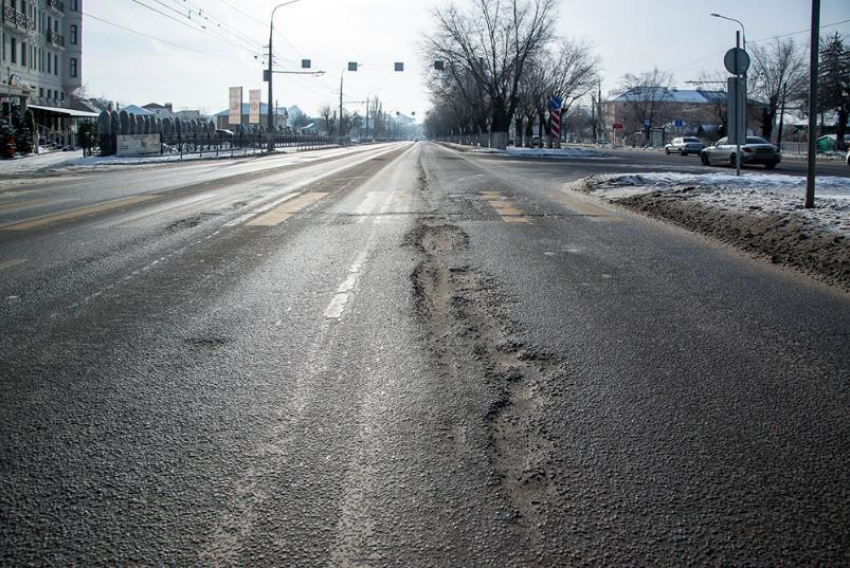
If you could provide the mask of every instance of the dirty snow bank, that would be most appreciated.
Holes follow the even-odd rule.
[[[751,253],[770,259],[774,263],[787,265],[850,290],[850,178],[819,177],[817,181],[816,208],[804,209],[805,178],[800,176],[749,174],[739,177],[727,174],[701,174],[650,173],[640,174],[593,176],[572,184],[567,188],[591,194],[654,217],[666,219],[684,227],[719,239]]]
[[[501,150],[487,147],[477,146],[470,146],[453,143],[449,143],[443,142],[442,145],[464,152],[495,154],[522,157],[538,157],[558,159],[596,157],[602,157],[606,155],[598,150],[576,147],[565,147],[560,149],[508,147],[506,150]]]

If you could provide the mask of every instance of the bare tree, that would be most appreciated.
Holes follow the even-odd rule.
[[[337,128],[337,117],[336,113],[329,104],[325,104],[320,109],[319,114],[322,128],[328,136],[333,136]]]
[[[443,10],[434,10],[437,31],[425,40],[426,53],[430,59],[443,61],[450,76],[459,83],[468,75],[487,93],[490,113],[491,143],[496,148],[506,148],[508,131],[519,102],[520,81],[527,61],[550,40],[557,0],[467,0],[463,8],[453,1]]]
[[[652,70],[643,72],[637,75],[631,74],[624,75],[620,84],[618,101],[624,103],[627,110],[626,121],[628,130],[632,131],[643,130],[647,142],[651,128],[656,124],[665,122],[668,117],[669,104],[671,100],[670,89],[672,85],[672,74],[661,70],[656,67]]]
[[[752,58],[752,66],[749,80],[751,93],[763,103],[761,121],[762,135],[769,140],[772,135],[774,123],[782,100],[783,92],[798,101],[805,90],[808,77],[805,49],[797,45],[792,38],[783,41],[778,39],[764,47],[755,44],[751,50]]]

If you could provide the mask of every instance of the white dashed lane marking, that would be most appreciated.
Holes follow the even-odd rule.
[[[368,253],[364,250],[358,257],[349,269],[349,273],[338,289],[324,313],[325,317],[329,319],[340,319],[344,312],[346,306],[359,280]]]

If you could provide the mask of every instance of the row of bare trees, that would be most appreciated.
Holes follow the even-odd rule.
[[[507,146],[509,128],[514,124],[518,136],[524,136],[527,144],[532,139],[535,120],[549,134],[548,103],[553,96],[562,98],[564,115],[576,101],[591,92],[599,81],[598,62],[589,44],[556,37],[554,31],[557,13],[557,0],[454,0],[433,11],[435,30],[423,38],[423,50],[429,71],[427,78],[433,106],[424,123],[430,137],[455,135],[467,138],[488,136],[491,147],[503,148]]]

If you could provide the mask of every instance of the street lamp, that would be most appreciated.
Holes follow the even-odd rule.
[[[273,48],[274,18],[275,14],[279,8],[298,2],[302,0],[291,0],[277,5],[272,11],[270,25],[268,65],[268,103],[267,107],[268,113],[268,149],[269,153],[273,153],[275,148],[274,131],[275,131],[274,118],[272,110],[272,105],[274,100],[273,91]]]
[[[746,51],[746,36],[745,29],[743,23],[739,20],[732,18],[727,17],[717,13],[711,13],[710,16],[731,21],[738,23],[741,26],[742,30],[743,49]]]

